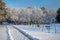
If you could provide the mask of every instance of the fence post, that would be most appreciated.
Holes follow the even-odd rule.
[[[42,32],[44,28],[44,24],[42,27]]]
[[[55,34],[56,32],[56,27],[54,23],[55,29]]]

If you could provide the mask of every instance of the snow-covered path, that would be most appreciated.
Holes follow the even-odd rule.
[[[32,35],[27,34],[23,31],[15,27],[13,27],[13,24],[12,26],[8,26],[8,31],[10,35],[10,39],[13,40],[39,40],[30,36]]]
[[[37,39],[32,37],[21,30],[19,29],[18,31],[17,29],[12,26],[14,25],[3,25],[1,26],[0,27],[0,40],[34,40],[32,39],[37,40],[39,39]]]
[[[14,28],[12,27],[14,26],[9,26],[8,29],[8,31],[10,35],[10,39],[13,40],[25,40],[25,39],[22,33],[21,33],[17,30]]]
[[[4,26],[0,25],[0,40],[7,40],[7,36],[6,29]]]

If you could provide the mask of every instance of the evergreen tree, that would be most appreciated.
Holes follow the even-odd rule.
[[[4,0],[0,0],[0,24],[4,19],[5,21],[5,16],[6,14],[5,11],[6,13],[5,9],[6,5],[5,2],[2,1]]]
[[[58,14],[56,17],[57,22],[60,23],[60,7],[57,12]]]
[[[2,11],[2,14],[5,10],[5,6],[6,6],[5,2],[4,2],[1,0],[0,1],[0,11]],[[0,12],[0,14],[1,14],[1,13]]]

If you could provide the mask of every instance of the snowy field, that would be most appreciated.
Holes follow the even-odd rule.
[[[45,27],[44,26],[46,25],[41,25],[40,28],[36,27],[36,25],[21,25],[17,26],[17,25],[14,26],[22,30],[28,34],[35,38],[38,38],[40,40],[60,40],[60,24],[50,24],[50,28],[51,28],[49,33]],[[55,28],[56,26],[56,30]],[[43,29],[43,30],[42,31],[42,29]]]
[[[37,40],[60,40],[60,24],[50,24],[50,29],[48,29],[44,26],[46,26],[46,24],[44,25],[40,25],[40,27],[37,27],[37,25],[6,25],[0,26],[0,40],[34,40],[32,39]]]

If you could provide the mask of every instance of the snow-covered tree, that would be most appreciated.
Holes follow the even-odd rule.
[[[56,14],[54,10],[52,9],[48,11],[47,10],[45,7],[38,8],[34,7],[36,8],[28,7],[26,8],[22,8],[18,9],[14,8],[8,8],[7,13],[8,19],[10,16],[10,20],[17,21],[19,21],[17,23],[25,22],[29,23],[33,23],[37,24],[40,23],[38,24],[43,23],[50,23],[55,22],[55,20]],[[54,20],[53,21],[53,19],[54,19]],[[52,20],[52,21],[51,22],[51,20]]]
[[[50,23],[55,23],[56,21],[55,16],[56,18],[56,12],[52,9],[50,9],[48,14],[50,15],[48,16],[50,21]]]
[[[42,15],[43,21],[43,23],[46,23],[47,18],[48,14],[47,8],[43,7],[41,7],[42,13],[43,11],[43,17]]]
[[[44,22],[43,21],[43,17],[42,19],[43,14],[42,10],[38,8],[34,8],[32,11],[31,17],[32,21],[33,22],[37,24]]]

